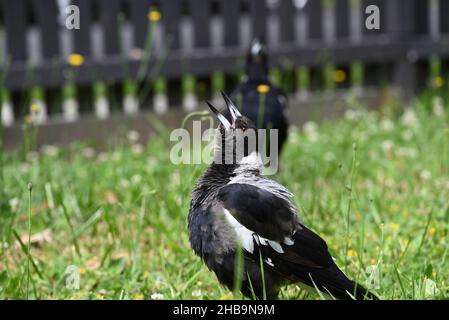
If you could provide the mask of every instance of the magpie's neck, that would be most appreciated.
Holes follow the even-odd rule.
[[[246,67],[246,72],[247,80],[250,81],[256,81],[254,80],[261,81],[267,81],[268,79],[268,68],[266,64],[260,63],[248,63]]]
[[[199,180],[193,192],[192,197],[192,202],[193,206],[198,206],[202,204],[210,195],[214,193],[220,188],[227,184],[235,175],[234,171],[238,165],[234,164],[220,164],[212,162],[207,169],[203,174]]]

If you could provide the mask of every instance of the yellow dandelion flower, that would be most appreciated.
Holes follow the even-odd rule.
[[[40,110],[40,108],[38,104],[36,103],[32,103],[30,107],[31,114],[32,113],[38,113]]]
[[[160,20],[161,18],[161,14],[158,10],[154,9],[150,9],[150,11],[148,13],[147,18],[152,22],[156,22]]]
[[[404,239],[403,238],[402,243],[406,248],[408,246],[409,242],[409,240],[408,239]]]
[[[429,230],[429,233],[432,237],[436,232],[436,228],[435,227],[431,227]]]
[[[357,252],[355,250],[349,249],[348,252],[348,256],[351,257],[357,257]]]
[[[219,300],[231,300],[233,298],[233,294],[230,292],[231,293],[226,293],[221,296]]]
[[[85,274],[87,270],[85,268],[81,267],[80,269],[79,267],[79,273],[81,274]]]
[[[436,277],[436,273],[434,270],[432,273],[432,277],[435,278]]]
[[[340,83],[345,81],[347,76],[345,71],[340,69],[339,69],[335,71],[333,77],[335,82]]]
[[[258,84],[257,89],[258,93],[265,94],[270,91],[270,86],[263,84],[259,85]]]
[[[75,67],[81,66],[84,62],[84,57],[80,54],[70,54],[67,59],[68,64]]]
[[[375,259],[371,259],[370,262],[372,265],[376,264],[376,260]]]
[[[137,293],[133,295],[133,299],[136,300],[142,300],[144,299],[144,295],[141,293]]]
[[[100,300],[104,300],[104,295],[102,294],[97,293],[96,295],[96,299]]]
[[[149,276],[148,270],[147,272],[146,270],[143,274],[143,279],[147,279]]]
[[[444,84],[444,79],[440,76],[433,78],[433,85],[437,88],[441,88]]]
[[[399,224],[395,223],[391,223],[391,224],[390,226],[393,231],[395,231],[399,230],[400,226]]]

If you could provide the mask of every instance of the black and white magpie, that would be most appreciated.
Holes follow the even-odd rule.
[[[272,180],[263,177],[260,172],[262,166],[257,146],[245,140],[248,133],[257,129],[249,118],[242,116],[233,103],[224,95],[229,115],[228,119],[208,102],[210,108],[220,121],[216,136],[216,142],[213,161],[201,177],[193,191],[188,221],[190,242],[194,251],[216,275],[220,282],[233,289],[238,270],[242,271],[240,275],[242,294],[251,297],[275,299],[281,286],[290,283],[303,284],[338,299],[377,299],[377,297],[358,284],[348,279],[337,266],[329,253],[325,241],[303,224],[291,199],[293,195],[283,186]],[[243,257],[243,268],[237,268],[236,263],[238,257]],[[239,144],[235,142],[242,137],[247,143]]]
[[[288,131],[287,110],[287,98],[284,92],[273,84],[269,79],[269,71],[267,50],[265,45],[260,39],[255,38],[252,42],[247,54],[246,59],[245,75],[242,81],[231,94],[232,101],[241,107],[241,112],[251,120],[258,128],[269,129],[278,129],[278,155],[280,155],[281,150],[287,138]],[[266,149],[269,152],[269,140]]]

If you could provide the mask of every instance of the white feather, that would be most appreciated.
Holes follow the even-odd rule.
[[[226,218],[228,222],[232,227],[236,233],[240,241],[243,248],[247,251],[251,253],[253,253],[254,249],[253,236],[253,232],[245,227],[246,226],[241,225],[227,209],[224,209],[224,213]]]
[[[273,267],[274,267],[274,265],[271,259],[270,258],[266,258],[265,261],[267,264]]]
[[[280,253],[284,253],[284,251],[280,244],[279,243],[275,241],[269,240],[268,242],[271,247],[277,252]]]

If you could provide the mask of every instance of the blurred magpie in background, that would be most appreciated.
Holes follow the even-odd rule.
[[[210,108],[220,122],[216,138],[214,160],[200,178],[192,193],[192,199],[188,218],[189,240],[194,251],[216,275],[220,282],[232,289],[240,278],[240,292],[249,297],[275,299],[281,286],[290,283],[300,283],[339,299],[377,299],[377,297],[358,284],[348,279],[337,266],[329,253],[325,241],[303,224],[291,199],[293,195],[284,187],[276,182],[260,175],[262,165],[258,152],[257,144],[248,143],[239,145],[235,142],[252,130],[256,132],[256,127],[250,119],[242,115],[229,99],[225,99],[229,116],[225,116],[209,103]],[[237,146],[243,146],[243,150],[237,150]],[[239,257],[242,263],[238,265]]]
[[[269,78],[268,56],[266,47],[262,40],[255,38],[252,43],[247,54],[246,60],[245,75],[242,82],[236,88],[231,95],[232,101],[241,107],[240,111],[251,120],[260,129],[278,129],[278,155],[280,155],[281,150],[287,138],[288,130],[288,123],[286,114],[287,110],[287,98],[284,92],[279,88],[273,85]],[[269,155],[269,139],[266,147]]]

